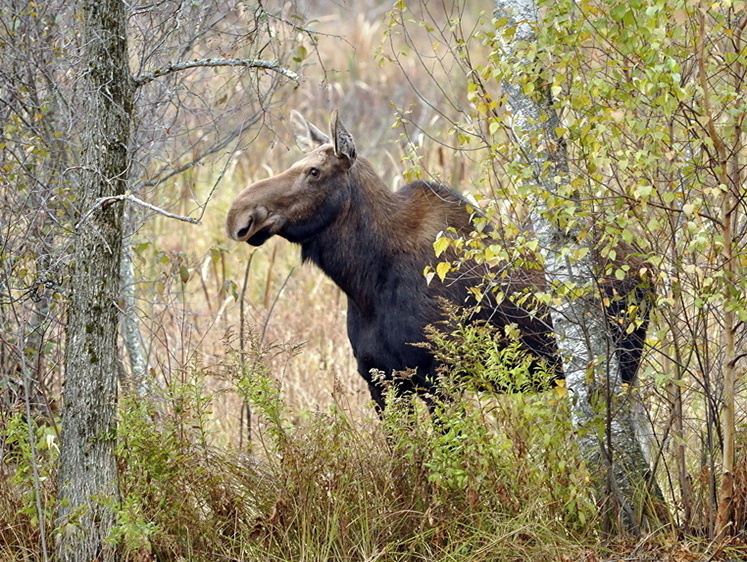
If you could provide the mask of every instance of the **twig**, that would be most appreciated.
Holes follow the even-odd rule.
[[[226,138],[196,156],[188,162],[176,168],[172,166],[168,166],[169,172],[161,176],[158,175],[168,167],[164,166],[159,172],[154,174],[155,178],[135,185],[132,190],[137,191],[141,188],[158,186],[169,179],[190,169],[198,164],[209,156],[221,150],[242,134],[245,130],[258,122],[260,118],[256,117],[247,123],[243,123],[238,127],[227,134]]]
[[[276,305],[281,294],[289,280],[295,269],[296,268],[292,267],[289,272],[282,284],[275,297],[267,313],[262,329],[260,337],[260,344],[263,344],[265,337],[273,311]]]
[[[20,363],[23,378],[24,394],[24,400],[26,412],[26,420],[30,458],[30,462],[32,471],[33,485],[42,552],[44,562],[49,560],[47,544],[47,537],[45,521],[45,512],[43,503],[44,499],[41,489],[41,480],[38,468],[38,455],[36,447],[36,438],[31,408],[31,387],[35,381],[31,373],[25,354],[17,351],[20,349],[25,349],[25,342],[22,335],[20,348],[14,348]]]
[[[199,59],[192,61],[174,63],[168,66],[140,76],[134,79],[136,86],[141,86],[150,82],[157,78],[176,72],[193,68],[206,67],[237,66],[249,68],[257,68],[271,70],[298,82],[299,78],[298,74],[282,66],[275,61],[270,61],[258,59],[240,59],[219,58],[215,59]]]
[[[96,199],[94,204],[83,216],[75,226],[76,230],[91,216],[96,209],[100,207],[104,208],[115,202],[120,201],[127,200],[147,208],[164,216],[193,224],[201,224],[199,219],[184,216],[171,213],[144,201],[131,194],[125,194],[123,195],[109,196]]]
[[[240,300],[239,319],[240,323],[239,330],[239,345],[240,353],[239,358],[242,372],[242,376],[246,377],[247,373],[246,346],[246,330],[245,299],[248,282],[249,273],[255,252],[251,252],[246,267],[240,295]],[[249,399],[245,396],[242,406],[241,415],[242,419],[244,411],[246,412],[246,422],[247,448],[251,449],[251,426],[252,418],[251,407]],[[239,449],[242,449],[242,442],[244,425],[243,420],[240,420],[239,438]]]

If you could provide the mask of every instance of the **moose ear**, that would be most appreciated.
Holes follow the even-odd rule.
[[[345,157],[351,166],[354,162],[357,156],[355,144],[352,136],[345,128],[341,120],[337,111],[335,109],[330,122],[330,136],[332,137],[335,154],[339,157]]]
[[[291,124],[296,141],[297,146],[304,152],[308,152],[319,146],[330,142],[329,137],[312,124],[306,121],[304,117],[294,109],[291,113]]]

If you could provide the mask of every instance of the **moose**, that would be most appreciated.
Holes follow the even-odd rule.
[[[430,405],[437,394],[439,363],[431,349],[424,345],[427,327],[446,322],[445,302],[461,308],[475,304],[470,287],[476,283],[475,275],[457,275],[428,283],[423,272],[435,260],[434,243],[440,233],[448,231],[464,237],[472,232],[475,209],[460,195],[438,182],[415,181],[393,193],[365,158],[358,155],[354,140],[335,111],[331,118],[328,136],[293,110],[290,120],[298,145],[307,154],[284,172],[244,188],[232,203],[227,216],[227,234],[232,239],[259,247],[275,234],[301,247],[302,260],[314,262],[347,296],[347,331],[360,374],[366,381],[378,411],[384,409],[386,381],[396,380],[397,389],[404,393],[416,393]],[[544,366],[562,376],[549,310],[517,304],[514,296],[545,282],[542,270],[519,269],[500,278],[502,299],[474,308],[471,318],[501,330],[511,323],[519,327],[521,346]],[[645,320],[631,332],[617,327],[616,345],[623,351],[620,355],[621,376],[625,382],[633,382],[640,361],[646,327]],[[636,293],[638,284],[628,282],[625,292]],[[373,375],[382,372],[385,380]],[[395,376],[406,371],[407,377]]]

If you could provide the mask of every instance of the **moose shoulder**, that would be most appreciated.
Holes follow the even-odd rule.
[[[409,371],[413,376],[397,380],[402,391],[416,391],[426,398],[433,393],[438,364],[430,350],[417,344],[425,340],[425,328],[444,320],[443,302],[448,300],[458,306],[468,305],[474,276],[458,276],[446,283],[426,282],[423,269],[434,261],[433,243],[439,233],[451,227],[460,235],[468,235],[472,228],[467,201],[443,185],[418,181],[392,193],[365,158],[358,157],[354,141],[335,112],[331,120],[329,137],[294,111],[291,116],[297,143],[307,155],[280,174],[247,187],[236,198],[227,215],[227,230],[229,237],[258,247],[275,234],[300,245],[303,259],[312,261],[344,291],[348,300],[348,334],[361,376],[368,382],[370,393],[379,408],[385,407],[381,383],[372,379],[372,370],[380,371],[390,378],[397,372]],[[506,298],[492,307],[483,306],[475,316],[500,329],[511,322],[519,326],[522,347],[552,367],[559,363],[548,310],[526,310],[512,302],[510,295],[532,283],[544,283],[544,275],[538,271],[518,270],[500,281]],[[626,335],[620,330],[617,344],[625,350],[620,359],[623,379],[632,382],[639,363],[645,325]]]

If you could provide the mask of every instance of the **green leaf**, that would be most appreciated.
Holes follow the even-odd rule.
[[[638,197],[643,198],[649,198],[653,190],[653,185],[640,185],[635,188],[635,192]]]
[[[301,62],[307,57],[308,53],[308,51],[306,47],[300,44],[296,50],[296,53],[293,59],[296,62]]]
[[[179,275],[181,282],[186,284],[188,282],[190,275],[188,270],[186,266],[182,265],[179,268]]]

